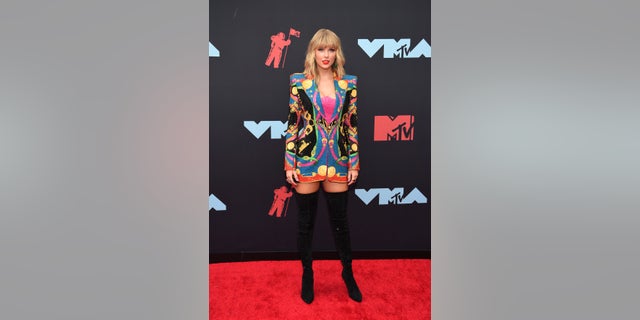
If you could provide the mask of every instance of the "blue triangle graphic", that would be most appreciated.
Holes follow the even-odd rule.
[[[220,57],[220,53],[218,49],[213,46],[211,42],[209,42],[209,57]]]

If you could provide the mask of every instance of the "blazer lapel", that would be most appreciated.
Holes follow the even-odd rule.
[[[346,96],[347,82],[344,80],[334,80],[334,85],[339,98],[338,99],[337,103],[338,113],[340,116],[342,113],[342,107],[343,107]]]
[[[304,88],[306,94],[309,98],[317,112],[319,112],[320,108],[319,107],[321,104],[320,95],[318,91],[316,90],[316,86],[313,80],[307,79],[306,79],[302,82],[303,90]]]

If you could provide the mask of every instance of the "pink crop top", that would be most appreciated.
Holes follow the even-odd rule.
[[[324,111],[325,117],[325,118],[330,119],[333,114],[335,107],[336,101],[335,103],[336,98],[331,96],[327,96],[325,97],[321,97],[322,106]]]

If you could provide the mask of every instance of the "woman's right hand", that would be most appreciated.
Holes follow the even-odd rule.
[[[293,187],[297,186],[298,178],[298,176],[295,170],[286,170],[286,178],[287,182],[291,184]]]

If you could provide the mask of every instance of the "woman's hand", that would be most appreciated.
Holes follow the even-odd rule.
[[[293,187],[297,186],[298,178],[298,176],[295,170],[286,170],[286,178],[287,182],[291,184]]]
[[[348,185],[350,185],[356,182],[357,178],[358,178],[359,172],[358,170],[349,170],[348,173]]]

